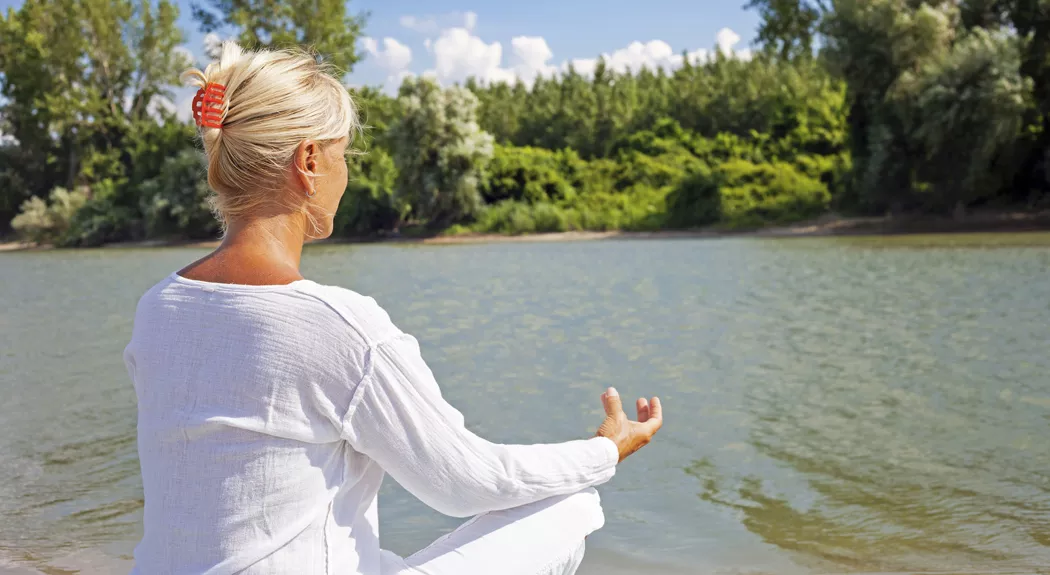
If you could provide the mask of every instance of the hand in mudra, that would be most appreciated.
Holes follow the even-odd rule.
[[[615,442],[619,450],[619,461],[623,461],[627,457],[649,443],[652,438],[662,425],[662,410],[659,398],[653,397],[650,402],[643,398],[638,399],[636,403],[638,421],[630,421],[622,408],[622,402],[616,390],[610,387],[601,397],[606,414],[606,418],[599,428],[596,435],[607,438]]]

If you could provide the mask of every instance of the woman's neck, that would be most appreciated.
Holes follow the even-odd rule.
[[[293,213],[240,221],[236,220],[229,223],[224,239],[219,249],[235,251],[251,256],[255,259],[260,257],[272,259],[275,265],[290,266],[297,270],[300,264],[302,251],[305,240],[305,216]]]
[[[282,214],[264,218],[230,221],[225,237],[216,251],[179,272],[183,276],[196,280],[252,285],[286,284],[302,278],[299,269],[305,236],[305,216],[298,214]]]

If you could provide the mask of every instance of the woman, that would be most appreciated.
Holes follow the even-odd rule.
[[[359,128],[348,92],[309,55],[287,52],[246,52],[227,42],[219,61],[183,76],[201,89],[193,107],[208,158],[208,180],[227,231],[219,249],[154,286],[140,301],[125,359],[139,399],[138,441],[145,495],[144,536],[135,550],[135,573],[365,574],[496,575],[572,574],[582,558],[584,538],[604,523],[594,486],[611,479],[617,463],[647,443],[661,425],[660,402],[638,400],[638,422],[629,421],[613,388],[601,396],[607,416],[595,438],[552,445],[501,445],[488,442],[466,430],[462,415],[444,401],[414,339],[400,331],[372,298],[303,279],[298,270],[304,240],[328,236],[347,180],[345,157],[349,135]],[[475,518],[420,552],[404,559],[380,549],[376,499],[386,472],[429,506],[449,515]]]

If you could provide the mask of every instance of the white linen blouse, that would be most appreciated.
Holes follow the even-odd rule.
[[[149,290],[138,303],[132,338],[123,355],[138,398],[138,445],[145,497],[143,538],[134,550],[135,573],[190,574],[245,573],[251,575],[353,573],[380,575],[385,551],[381,551],[376,498],[385,472],[433,509],[458,518],[510,508],[607,482],[614,473],[619,454],[612,440],[597,438],[545,445],[505,445],[488,442],[466,429],[462,415],[445,401],[414,337],[401,332],[373,299],[348,290],[301,280],[287,285],[251,286],[196,281],[173,274]]]

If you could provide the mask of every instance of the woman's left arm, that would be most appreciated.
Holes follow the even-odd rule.
[[[371,369],[357,390],[343,424],[343,435],[355,449],[377,461],[393,478],[427,505],[447,515],[462,517],[519,506],[553,496],[571,493],[608,481],[614,474],[620,454],[616,443],[604,437],[542,445],[503,445],[486,441],[465,428],[462,415],[443,399],[432,372],[423,360],[416,339],[404,334],[372,347],[370,361]]]

